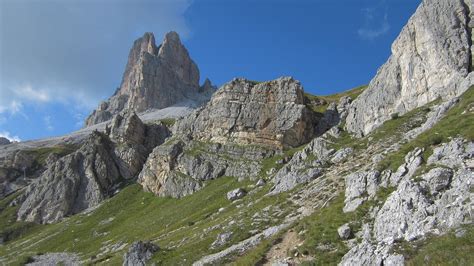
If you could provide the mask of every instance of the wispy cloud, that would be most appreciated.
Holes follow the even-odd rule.
[[[52,121],[51,116],[45,116],[43,119],[45,126],[48,131],[53,131],[54,129],[53,124],[52,126]]]
[[[43,89],[34,89],[31,85],[27,85],[18,87],[14,92],[20,99],[26,99],[32,101],[42,102],[46,102],[50,101],[51,97],[47,91]]]
[[[359,28],[357,32],[360,38],[367,40],[373,40],[386,34],[390,31],[390,25],[388,19],[388,10],[386,6],[384,0],[379,5],[375,7],[367,8],[362,9],[362,12],[364,21],[363,25]]]
[[[11,133],[10,133],[6,131],[1,131],[0,133],[0,137],[3,137],[9,139],[10,141],[14,141],[18,142],[22,140],[17,136],[12,136]]]
[[[29,110],[31,105],[45,105],[61,103],[73,109],[78,108],[87,113],[98,104],[100,100],[111,95],[120,81],[128,52],[133,41],[147,31],[154,31],[158,42],[167,31],[176,30],[185,38],[189,33],[183,14],[191,4],[192,0],[118,0],[96,1],[64,1],[60,0],[40,1],[33,0],[11,1],[0,1],[0,41],[0,122],[7,120],[9,124],[14,114],[21,114],[22,110]],[[34,49],[30,48],[34,43]]]

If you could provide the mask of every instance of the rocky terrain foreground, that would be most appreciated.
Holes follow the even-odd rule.
[[[69,135],[43,140],[15,143],[0,138],[0,265],[80,265],[84,264],[131,265],[468,265],[474,264],[474,143],[473,0],[424,0],[392,46],[392,55],[369,84],[336,95],[318,96],[305,93],[302,84],[291,76],[263,82],[236,78],[216,89],[209,80],[199,85],[199,70],[175,32],[167,33],[161,45],[156,46],[153,34],[147,33],[133,43],[120,87],[110,99],[102,103],[85,121],[86,127]]]

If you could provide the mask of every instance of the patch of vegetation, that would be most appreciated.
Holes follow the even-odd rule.
[[[316,265],[335,265],[339,263],[341,259],[348,251],[346,244],[342,241],[338,234],[337,229],[344,224],[348,223],[353,233],[359,231],[363,223],[368,221],[367,213],[379,202],[384,202],[395,189],[393,188],[381,188],[377,193],[374,199],[364,203],[353,212],[345,213],[342,211],[344,204],[344,193],[342,193],[336,198],[326,207],[319,210],[300,221],[296,228],[297,232],[303,232],[304,244],[297,249],[301,254],[312,255],[314,260],[305,264]]]
[[[474,114],[472,110],[474,107],[474,88],[473,86],[460,97],[460,101],[453,107],[447,113],[437,124],[430,129],[422,133],[413,140],[405,144],[397,151],[388,155],[379,165],[378,169],[390,169],[394,171],[403,163],[405,155],[417,147],[424,148],[425,152],[423,156],[425,160],[431,155],[433,146],[446,142],[449,142],[452,137],[462,137],[470,141],[474,141]],[[396,132],[400,130],[399,128],[409,121],[416,113],[430,111],[425,107],[420,107],[395,120],[389,120],[371,136],[375,139],[379,139],[383,138],[386,132]]]
[[[306,145],[308,144],[305,144],[298,147],[293,148],[285,150],[280,154],[262,160],[261,167],[262,165],[259,175],[262,178],[267,176],[266,172],[273,168],[277,169],[278,170],[285,164],[278,163],[278,161],[283,160],[287,160],[291,159],[296,152],[303,150]]]
[[[338,103],[341,98],[345,96],[351,97],[353,101],[356,98],[366,89],[368,85],[363,85],[350,90],[335,94],[330,95],[322,96],[313,95],[308,93],[305,93],[305,97],[307,98],[309,102],[319,102],[322,104],[314,105],[308,104],[310,108],[314,111],[318,113],[324,113],[329,105],[330,104],[334,102],[334,103]]]
[[[19,206],[9,206],[12,201],[19,196],[21,192],[17,192],[1,200],[0,201],[0,237],[4,239],[2,240],[7,243],[13,240],[21,237],[27,234],[35,228],[36,224],[28,222],[16,222],[16,214]]]
[[[320,209],[308,217],[303,219],[296,228],[298,232],[303,232],[304,244],[300,247],[298,249],[300,253],[313,255],[315,259],[312,263],[319,265],[337,264],[345,253],[349,250],[340,238],[337,232],[337,229],[344,224],[353,221],[361,221],[368,210],[367,203],[359,207],[355,212],[347,213],[343,213],[342,209],[344,205],[344,197],[341,193],[328,207]],[[352,227],[357,227],[360,225],[352,224]]]
[[[59,146],[39,148],[25,151],[35,159],[34,166],[40,167],[41,166],[45,165],[46,160],[50,154],[56,154],[60,156],[58,157],[62,157],[69,154],[73,152],[78,148],[72,145],[57,145]]]
[[[440,236],[434,235],[429,236],[424,239],[417,241],[408,243],[406,242],[401,243],[396,249],[396,252],[403,254],[406,258],[405,265],[471,265],[474,260],[474,225],[467,225],[461,229],[466,231],[462,237],[456,237],[454,230],[445,234]]]
[[[176,122],[176,119],[172,118],[164,118],[166,119],[162,119],[158,121],[160,122],[164,125],[168,127],[172,127]]]
[[[229,265],[233,266],[256,265],[262,265],[265,261],[265,257],[267,253],[271,248],[273,246],[280,242],[282,236],[284,232],[280,232],[280,233],[268,239],[263,240],[259,245],[243,254],[234,258],[235,260],[229,263]]]
[[[329,148],[334,148],[332,149],[338,150],[342,148],[352,148],[356,150],[360,150],[364,148],[366,148],[366,142],[363,140],[353,137],[351,134],[341,128],[339,128],[341,133],[339,137],[335,138],[336,137],[329,136],[329,142],[330,140]]]

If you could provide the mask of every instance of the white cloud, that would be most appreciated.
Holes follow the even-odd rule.
[[[1,99],[0,102],[0,114],[5,113],[15,114],[21,111],[23,105],[20,101],[13,99],[12,99],[9,101],[5,101],[9,99]],[[2,103],[2,100],[5,102]]]
[[[11,133],[10,133],[6,131],[1,131],[0,133],[0,137],[3,137],[9,139],[10,141],[14,141],[18,142],[22,140],[17,136],[12,136]]]
[[[376,7],[371,8],[367,8],[361,9],[364,17],[364,22],[363,26],[359,28],[357,32],[359,36],[363,39],[369,40],[373,40],[388,33],[391,28],[388,19],[388,11],[383,0],[380,5]]]
[[[48,92],[43,89],[35,89],[30,85],[26,85],[16,88],[14,91],[17,96],[21,99],[24,99],[36,102],[46,102],[50,101],[51,98]]]
[[[34,104],[52,104],[61,103],[71,107],[71,110],[88,113],[92,109],[104,98],[111,96],[120,83],[129,50],[134,40],[147,31],[153,31],[158,43],[167,31],[173,30],[178,31],[184,39],[190,33],[184,18],[184,13],[191,4],[192,0],[136,0],[74,1],[51,0],[47,1],[26,0],[18,1],[0,1],[0,41],[0,122],[22,111],[23,106],[28,107]]]

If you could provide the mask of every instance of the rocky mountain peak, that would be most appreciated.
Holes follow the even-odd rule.
[[[141,37],[135,41],[130,51],[121,84],[114,95],[108,100],[99,104],[99,106],[87,119],[85,125],[89,126],[112,119],[113,116],[125,110],[130,110],[139,113],[153,109],[160,109],[168,107],[186,99],[199,98],[199,70],[197,66],[191,58],[187,50],[181,42],[179,35],[175,32],[170,32],[165,35],[162,45],[156,46],[153,33],[146,33]]]

